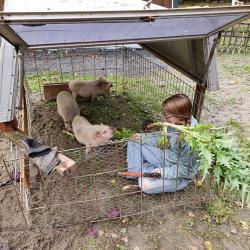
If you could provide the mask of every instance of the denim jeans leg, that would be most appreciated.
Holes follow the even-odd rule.
[[[187,180],[182,178],[180,179],[166,179],[160,178],[162,179],[156,179],[146,178],[142,177],[144,178],[139,178],[138,181],[139,185],[143,192],[147,193],[148,194],[154,194],[166,192],[175,192],[179,190],[183,189],[187,186],[188,182]]]
[[[128,143],[127,152],[127,160],[128,172],[140,172],[140,171],[149,173],[153,171],[156,168],[158,168],[162,166],[162,150],[153,146],[152,146],[145,144],[141,144],[137,142],[133,141],[129,141]]]

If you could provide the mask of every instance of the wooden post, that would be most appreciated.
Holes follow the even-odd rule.
[[[0,11],[3,11],[4,9],[4,4],[5,0],[0,0]]]
[[[207,89],[206,85],[197,84],[196,86],[194,99],[193,102],[193,113],[195,117],[199,120],[201,115],[202,108],[204,103],[206,89]]]
[[[30,187],[29,174],[29,161],[27,157],[26,158],[24,154],[22,154],[22,156],[20,160],[20,164],[21,170],[20,168],[21,175],[23,182],[25,188],[27,189]],[[28,134],[29,130],[28,125],[28,116],[26,98],[26,93],[25,88],[23,88],[22,101],[23,105],[21,106],[23,107],[22,112],[22,126],[21,130],[25,133],[23,134]]]
[[[201,82],[202,83],[197,83],[195,93],[193,104],[193,113],[197,119],[200,119],[202,109],[204,102],[205,94],[207,87],[207,79],[209,70],[215,51],[216,46],[221,37],[221,33],[219,32],[217,37],[215,37],[212,45],[208,59],[206,64],[205,67],[203,78]]]

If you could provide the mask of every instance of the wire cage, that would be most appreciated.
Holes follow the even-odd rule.
[[[26,56],[26,78],[27,84],[31,92],[39,92],[43,99],[43,85],[47,84],[68,82],[77,79],[89,80],[96,79],[100,77],[104,77],[115,85],[112,89],[113,92],[120,93],[126,92],[132,97],[150,109],[158,107],[164,98],[176,93],[186,93],[193,101],[194,93],[194,85],[188,84],[174,74],[167,70],[166,65],[141,48],[131,48],[123,46],[115,46],[111,47],[78,48],[63,50],[56,50],[34,51]]]
[[[209,201],[212,196],[210,187],[211,183],[207,181],[202,188],[197,188],[192,178],[185,189],[177,192],[151,195],[147,194],[141,190],[125,191],[124,186],[136,184],[125,178],[121,178],[118,173],[127,169],[127,150],[128,140],[115,140],[109,143],[95,147],[89,157],[85,157],[85,147],[81,145],[62,131],[62,122],[56,111],[56,105],[54,101],[45,101],[44,86],[49,85],[66,83],[74,79],[96,79],[101,76],[106,78],[114,84],[112,92],[109,97],[99,99],[93,103],[79,101],[82,116],[86,116],[93,124],[102,122],[117,127],[126,127],[140,133],[143,119],[148,118],[159,120],[162,101],[173,94],[186,93],[193,102],[195,89],[194,85],[187,83],[168,70],[167,66],[142,49],[115,46],[102,48],[82,48],[62,50],[52,50],[34,51],[25,56],[25,74],[31,130],[32,135],[45,140],[51,147],[57,145],[61,153],[77,162],[75,170],[63,178],[54,171],[45,178],[31,160],[25,166],[22,152],[15,151],[13,159],[7,161],[7,165],[27,174],[29,178],[28,186],[23,180],[19,184],[19,199],[27,225],[32,226],[52,225],[54,226],[69,225],[91,221],[109,220],[134,215],[140,215],[171,207],[186,206],[204,201]],[[131,110],[135,113],[133,117],[128,115]],[[116,112],[120,112],[119,114],[123,119],[116,116]],[[167,154],[167,150],[163,149],[164,155]],[[95,114],[101,112],[101,117]],[[121,110],[127,105],[127,109]],[[13,186],[17,188],[18,183]]]

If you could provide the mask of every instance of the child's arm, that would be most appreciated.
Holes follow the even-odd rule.
[[[142,144],[146,144],[151,146],[158,147],[158,141],[161,136],[161,135],[160,131],[159,133],[137,133],[133,135],[132,135],[131,139],[142,143]]]
[[[167,151],[164,151],[165,155],[164,159],[165,163],[163,167],[159,169],[161,174],[162,178],[170,179],[175,178],[189,178],[195,175],[197,171],[198,163],[198,161],[197,154],[191,154],[191,150],[190,146],[184,143],[178,136],[179,135],[173,135],[169,140],[169,145],[170,145]]]

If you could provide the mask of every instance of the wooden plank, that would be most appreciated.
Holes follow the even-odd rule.
[[[152,0],[152,3],[155,4],[160,5],[167,8],[172,8],[172,1],[170,0]]]
[[[27,189],[30,187],[29,174],[29,160],[22,152],[22,157],[20,160],[20,167],[21,175],[23,182],[25,188]],[[22,115],[22,122],[21,127],[22,125],[22,131],[25,133],[23,134],[28,134],[29,130],[28,123],[28,116],[26,98],[26,92],[24,88],[23,89],[23,93],[22,100],[23,104]]]
[[[60,164],[55,168],[58,174],[61,174],[59,175],[63,176],[67,175],[73,172],[76,168],[76,162],[73,160],[69,158],[61,153],[58,153],[57,155],[60,160]]]
[[[62,91],[69,91],[68,84],[68,82],[64,82],[66,83],[46,83],[43,85],[44,95],[45,100],[55,100],[58,93],[60,93]]]
[[[7,122],[0,122],[0,132],[6,132],[13,131],[18,127],[18,123],[16,117],[14,120]]]
[[[3,11],[4,9],[4,4],[5,0],[0,0],[0,11]]]
[[[57,156],[59,158],[60,162],[55,168],[58,173],[63,176],[73,172],[76,168],[76,162],[68,157],[62,154],[63,153],[58,153]],[[8,132],[3,132],[2,135],[6,138],[12,141],[18,148],[21,152],[24,152],[25,148],[23,144],[19,141],[28,137],[32,138],[26,134],[22,131],[18,129],[17,130]],[[23,176],[22,175],[24,181],[25,180],[26,181],[25,186],[27,188],[30,186],[28,177],[28,173],[27,168],[24,167],[28,164],[26,163],[28,162],[22,162],[24,168],[22,172]],[[36,164],[32,159],[33,158],[26,158],[25,156],[25,161],[29,160]],[[23,160],[23,159],[24,158],[20,159]]]

